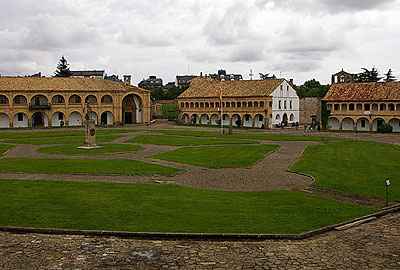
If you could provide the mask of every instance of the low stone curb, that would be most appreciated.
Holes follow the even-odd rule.
[[[301,240],[332,231],[349,224],[363,221],[367,222],[386,215],[400,211],[400,204],[387,208],[389,209],[383,211],[337,224],[300,234],[234,234],[200,233],[175,233],[141,232],[106,231],[92,230],[73,230],[57,229],[13,227],[0,226],[0,231],[14,233],[34,233],[54,235],[75,235],[94,236],[107,237],[130,238],[141,239],[184,240],[211,241],[252,241],[275,240]]]

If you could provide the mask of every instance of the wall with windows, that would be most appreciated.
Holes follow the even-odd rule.
[[[269,121],[270,127],[280,124],[283,122],[285,122],[290,125],[291,124],[300,121],[300,103],[299,98],[296,92],[292,86],[285,80],[272,94],[272,107],[271,120]]]

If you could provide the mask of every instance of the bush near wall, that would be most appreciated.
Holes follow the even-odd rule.
[[[166,118],[171,117],[178,118],[178,105],[172,104],[162,104],[162,112],[164,117]]]

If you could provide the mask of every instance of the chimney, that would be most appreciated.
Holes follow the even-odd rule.
[[[127,85],[131,85],[131,75],[126,75],[122,76],[124,77],[124,84]]]
[[[203,72],[200,72],[200,77],[203,77]]]
[[[294,80],[292,79],[291,78],[289,83],[291,87],[294,87]]]

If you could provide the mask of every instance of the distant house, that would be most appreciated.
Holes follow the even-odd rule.
[[[111,76],[105,75],[104,79],[107,80],[118,82],[122,82],[121,78],[120,80],[118,75],[109,75]]]
[[[175,85],[177,87],[188,86],[190,85],[190,81],[199,76],[193,75],[178,75],[176,76]]]
[[[175,86],[175,82],[168,82],[165,86],[164,84],[163,90],[164,88],[164,91],[168,91],[170,88]]]
[[[148,79],[144,79],[137,85],[141,88],[149,89],[150,88],[163,88],[163,82],[161,78],[157,78],[156,76],[149,76],[149,78]]]
[[[384,123],[390,124],[395,132],[400,132],[400,82],[384,82],[380,83],[372,82],[364,82],[360,83],[341,83],[333,84],[323,100],[327,102],[327,107],[331,114],[328,120],[328,127],[332,130],[346,130],[369,131],[377,131],[378,127]]]
[[[243,80],[243,79],[242,75],[238,74],[228,74],[227,75],[226,70],[221,69],[220,71],[219,69],[217,74],[209,74],[208,76],[213,79],[215,79],[219,81],[238,81]]]
[[[227,126],[231,124],[234,126],[255,127],[272,127],[278,124],[291,124],[299,121],[299,97],[289,82],[284,79],[254,80],[238,81],[220,81],[210,78],[200,77],[192,80],[189,89],[182,93],[178,98],[179,110],[180,110],[179,119],[181,123],[190,123],[212,125],[218,125],[221,117],[219,108],[221,104],[223,111],[222,117],[223,125]],[[222,105],[220,102],[220,91],[222,88]]]
[[[105,70],[89,70],[87,71],[71,71],[72,74],[71,77],[90,78],[96,78],[103,79],[105,76]]]
[[[342,69],[341,71],[337,73],[332,75],[332,84],[341,83],[353,83],[355,82],[356,74],[353,74],[346,72]]]

